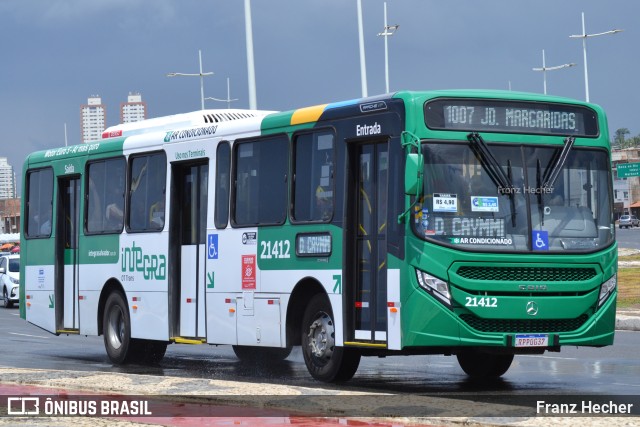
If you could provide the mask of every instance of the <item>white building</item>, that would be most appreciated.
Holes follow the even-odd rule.
[[[13,168],[8,162],[7,157],[0,157],[0,199],[9,199],[16,198],[16,194],[15,175]]]
[[[81,106],[81,141],[84,143],[101,139],[102,133],[106,126],[106,109],[99,96],[93,96],[88,99],[87,104]]]
[[[142,101],[140,93],[134,93],[130,92],[128,96],[127,102],[121,104],[120,113],[120,123],[129,123],[144,120],[147,118],[147,108],[146,103]]]

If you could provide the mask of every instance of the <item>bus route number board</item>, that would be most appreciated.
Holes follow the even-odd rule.
[[[547,347],[549,342],[547,334],[517,334],[515,337],[515,347]]]

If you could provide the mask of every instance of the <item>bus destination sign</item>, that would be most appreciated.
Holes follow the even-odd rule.
[[[586,136],[594,137],[598,135],[598,126],[595,112],[587,107],[554,103],[488,100],[482,99],[438,99],[425,104],[425,121],[427,126],[432,129],[475,131],[559,135]]]

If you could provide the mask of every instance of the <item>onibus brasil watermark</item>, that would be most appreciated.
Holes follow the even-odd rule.
[[[132,416],[154,415],[149,408],[149,402],[146,400],[112,399],[101,397],[80,396],[74,399],[64,399],[40,396],[31,396],[27,397],[7,397],[7,415],[22,416]]]

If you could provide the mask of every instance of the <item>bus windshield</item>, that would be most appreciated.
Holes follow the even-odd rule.
[[[412,226],[415,233],[426,240],[467,250],[482,251],[549,252],[591,252],[610,245],[615,238],[611,207],[608,154],[605,150],[574,148],[566,151],[566,160],[561,165],[558,159],[562,146],[487,144],[486,149],[496,161],[493,166],[468,143],[430,142],[422,145],[424,160],[424,178],[423,193],[414,207]],[[551,183],[544,177],[558,174]]]

